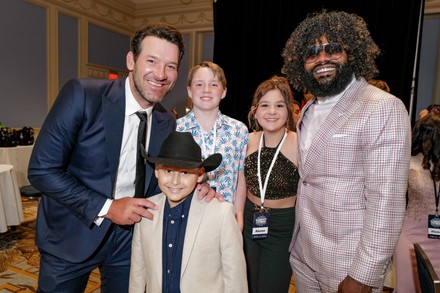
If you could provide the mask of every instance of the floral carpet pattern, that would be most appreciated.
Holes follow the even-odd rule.
[[[0,293],[12,292],[21,293],[36,292],[39,268],[39,260],[40,256],[34,241],[35,235],[35,223],[37,212],[38,201],[22,198],[22,202],[24,211],[24,222],[19,226],[14,229],[10,229],[8,232],[0,234]],[[88,284],[85,293],[100,293],[100,277],[99,272],[96,268],[90,276]],[[292,278],[289,293],[295,293],[296,290],[293,276]],[[392,289],[386,288],[383,292],[392,292]]]
[[[35,223],[37,212],[38,201],[33,201],[22,198],[25,220],[21,225],[12,229],[5,233],[0,234],[0,293],[9,292],[24,293],[37,291],[37,285],[39,266],[39,260],[40,256],[34,241],[35,233]],[[85,292],[90,293],[99,293],[100,281],[99,270],[94,270],[91,275]]]

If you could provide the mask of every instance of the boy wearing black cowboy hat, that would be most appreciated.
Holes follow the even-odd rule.
[[[222,158],[221,154],[213,154],[202,161],[201,150],[189,132],[184,133],[173,131],[164,142],[157,157],[147,156],[147,161],[155,164],[155,173],[162,193],[148,198],[161,208],[150,211],[155,215],[152,221],[142,220],[134,226],[130,276],[130,292],[211,292],[248,292],[246,277],[246,266],[243,252],[242,237],[239,227],[235,219],[233,205],[213,199],[210,203],[197,200],[196,184],[204,178],[205,173],[214,170],[220,165]]]

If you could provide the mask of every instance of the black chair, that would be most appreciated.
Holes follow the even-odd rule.
[[[25,197],[29,199],[30,200],[36,200],[40,198],[42,193],[34,187],[31,185],[28,185],[20,187],[20,192],[22,197]]]
[[[424,251],[418,243],[414,243],[414,247],[416,259],[418,273],[419,281],[421,289],[421,292],[426,293],[440,293],[440,280],[435,271],[429,259]]]

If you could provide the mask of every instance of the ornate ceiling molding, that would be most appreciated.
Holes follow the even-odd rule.
[[[138,28],[148,24],[159,22],[169,24],[181,29],[203,27],[209,27],[213,28],[213,4],[212,0],[168,0],[136,5],[135,14],[135,18],[136,28]]]
[[[25,0],[43,7],[55,7],[62,12],[68,13],[87,18],[91,21],[98,21],[118,28],[124,31],[132,33],[144,25],[159,22],[165,23],[175,26],[179,29],[195,28],[200,27],[207,28],[205,27],[213,28],[213,5],[212,0],[175,0],[161,1],[142,4],[136,4],[126,0]]]
[[[86,19],[91,22],[98,22],[104,24],[104,26],[113,28],[122,32],[130,34],[134,31],[134,15],[135,5],[127,1],[124,2],[120,0],[24,0],[27,2],[43,7],[55,9],[61,13],[79,18]]]
[[[137,19],[136,20],[136,29],[152,23],[163,23],[171,25],[176,27],[180,29],[184,29],[200,27],[213,27],[213,18],[212,13],[208,13],[204,11],[198,12],[190,12],[183,14],[177,14],[157,15],[147,16]]]
[[[88,18],[93,21],[99,21],[132,33],[141,27],[152,23],[161,22],[175,26],[180,29],[187,29],[203,27],[213,29],[213,0],[178,0],[156,1],[140,4],[135,4],[136,0],[131,1],[123,0],[25,0],[43,6],[56,6],[62,11],[66,11]],[[440,14],[440,0],[425,0],[425,15],[431,15]]]

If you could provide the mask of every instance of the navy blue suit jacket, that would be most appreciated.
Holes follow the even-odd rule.
[[[93,254],[103,240],[112,222],[105,219],[101,226],[95,226],[94,221],[106,200],[112,197],[120,154],[125,111],[125,80],[114,81],[93,79],[76,79],[68,82],[61,90],[42,127],[35,144],[29,165],[28,176],[32,185],[43,192],[38,211],[36,235],[36,244],[41,249],[70,262],[81,262]],[[163,141],[175,127],[175,119],[162,105],[156,104],[153,110],[149,150],[150,155],[156,156]],[[149,196],[159,192],[154,174],[154,166],[147,164],[145,194]]]

